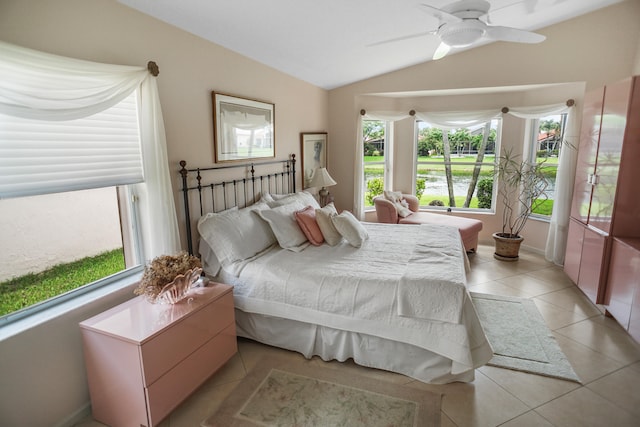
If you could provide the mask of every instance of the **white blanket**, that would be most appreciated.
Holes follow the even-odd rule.
[[[406,226],[364,223],[370,237],[359,250],[344,242],[336,246],[310,246],[300,253],[294,253],[275,247],[247,263],[233,281],[236,307],[242,311],[284,318],[362,333],[411,344],[430,350],[454,360],[454,368],[461,372],[484,364],[492,355],[465,286],[465,258],[457,229],[438,225],[416,225]]]
[[[428,229],[429,236],[426,240],[419,239],[414,243],[412,251],[408,258],[408,263],[400,280],[397,293],[398,303],[398,314],[403,316],[442,321],[454,323],[459,323],[466,290],[465,262],[466,254],[463,248],[458,229],[454,227],[431,225],[419,225],[423,230]]]

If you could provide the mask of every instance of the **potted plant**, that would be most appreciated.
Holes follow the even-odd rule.
[[[194,282],[198,280],[202,271],[202,267],[200,259],[183,251],[176,255],[162,255],[155,258],[146,266],[141,280],[133,293],[139,295],[145,295],[148,300],[153,303],[160,301],[174,304],[183,298]]]
[[[502,222],[502,231],[494,233],[495,247],[494,258],[506,261],[516,261],[519,257],[519,249],[523,238],[520,234],[532,212],[547,200],[547,196],[545,192],[548,182],[544,174],[544,162],[537,162],[531,163],[512,153],[512,150],[506,150],[498,159],[495,175],[498,180],[498,202],[503,205]]]

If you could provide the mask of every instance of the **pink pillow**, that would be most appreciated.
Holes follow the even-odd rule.
[[[316,220],[315,208],[312,206],[308,206],[303,209],[295,212],[294,215],[299,226],[307,238],[313,245],[318,246],[324,242],[324,238]]]

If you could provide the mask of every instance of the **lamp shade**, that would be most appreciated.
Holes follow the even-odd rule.
[[[332,186],[337,184],[329,174],[325,167],[316,169],[311,180],[309,184],[310,187],[325,187]]]

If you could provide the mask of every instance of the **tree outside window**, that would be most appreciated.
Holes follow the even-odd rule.
[[[480,126],[444,131],[425,122],[418,122],[418,130],[416,139],[417,149],[416,165],[417,163],[416,186],[420,187],[424,181],[424,190],[420,198],[420,206],[441,206],[445,208],[470,209],[491,209],[493,178],[495,163],[495,153],[498,140],[500,120],[494,120]]]

